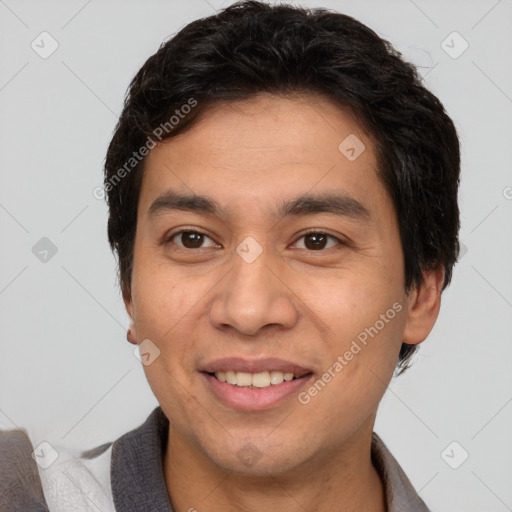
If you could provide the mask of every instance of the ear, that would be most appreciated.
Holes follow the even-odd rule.
[[[124,305],[125,303],[125,308],[129,317],[132,318],[134,317],[134,308],[132,299],[131,294],[129,290],[125,290],[123,289],[122,293],[123,299]]]
[[[123,291],[123,299],[125,306],[127,312],[130,320],[130,324],[127,333],[127,341],[135,345],[138,345],[137,339],[136,326],[135,328],[134,308],[133,301],[129,292],[130,291]]]
[[[420,286],[411,291],[408,297],[409,309],[403,337],[404,342],[411,345],[415,345],[423,342],[431,331],[437,319],[440,309],[442,288],[444,281],[444,267],[443,266],[433,271],[423,273],[424,281]]]

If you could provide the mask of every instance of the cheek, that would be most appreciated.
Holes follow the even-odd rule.
[[[302,287],[304,301],[313,312],[330,328],[332,336],[336,337],[351,338],[356,336],[363,330],[371,326],[397,302],[402,301],[402,291],[393,278],[377,269],[364,268],[359,271],[344,272],[337,278],[331,277],[325,280],[307,283]],[[392,317],[386,328],[392,323],[396,324],[397,311],[393,309],[385,318]]]
[[[190,376],[195,370],[193,356],[197,353],[199,340],[192,334],[197,327],[197,320],[194,319],[203,303],[201,299],[205,297],[208,289],[191,280],[177,278],[175,271],[172,276],[162,265],[140,264],[132,279],[132,291],[136,314],[137,341],[149,339],[157,348],[159,355],[151,364],[143,366],[147,381],[154,394],[167,410],[177,417],[184,416],[186,407],[190,406],[191,395],[188,391]]]
[[[187,313],[192,312],[194,307],[207,290],[202,290],[200,284],[195,281],[182,278],[175,270],[164,264],[156,263],[149,258],[141,258],[134,267],[134,271],[132,279],[132,293],[139,335],[144,334],[140,331],[150,331],[155,336],[163,341],[166,337],[166,333],[178,326],[181,321],[186,321]]]
[[[403,291],[395,280],[390,280],[388,275],[367,269],[364,273],[347,275],[335,282],[331,281],[323,287],[323,293],[310,296],[308,300],[313,306],[315,314],[327,327],[325,345],[325,370],[329,369],[341,357],[342,370],[337,373],[336,383],[331,387],[349,393],[344,395],[353,405],[352,401],[380,399],[384,384],[391,378],[402,342],[402,336],[405,324],[406,306],[404,302]]]
[[[329,356],[325,358],[325,372],[306,392],[309,396],[302,396],[302,400],[310,400],[309,406],[311,415],[325,416],[324,427],[334,437],[338,436],[340,425],[345,425],[349,432],[354,432],[376,409],[392,377],[401,344],[401,335],[404,323],[404,309],[397,313],[398,302],[384,302],[382,308],[363,309],[364,313],[355,318],[348,315],[338,315],[337,325],[340,335],[331,339],[328,346]],[[387,323],[379,317],[381,313],[385,315]],[[326,409],[330,413],[325,417]]]

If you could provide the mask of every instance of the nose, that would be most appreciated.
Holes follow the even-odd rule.
[[[293,328],[298,320],[298,310],[294,299],[293,284],[285,281],[292,275],[286,272],[285,265],[274,258],[264,250],[255,260],[245,259],[236,252],[233,256],[233,267],[215,289],[216,293],[212,301],[209,313],[210,323],[218,329],[225,330],[231,328],[242,334],[254,336],[262,329],[272,325],[276,330]]]

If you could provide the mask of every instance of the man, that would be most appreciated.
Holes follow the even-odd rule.
[[[415,70],[370,29],[344,14],[244,1],[185,27],[146,62],[133,80],[105,162],[105,186],[109,207],[108,237],[118,257],[120,285],[131,324],[126,338],[139,347],[146,377],[160,405],[140,428],[78,457],[65,454],[48,470],[39,469],[43,491],[33,499],[48,510],[187,511],[424,511],[429,510],[373,428],[378,406],[396,367],[403,372],[418,344],[426,339],[437,318],[442,290],[449,284],[458,253],[459,144],[454,125],[437,99],[423,87]]]

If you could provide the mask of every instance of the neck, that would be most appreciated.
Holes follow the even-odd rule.
[[[257,475],[230,471],[218,466],[189,439],[183,436],[170,425],[168,443],[164,459],[164,470],[167,489],[175,512],[192,512],[197,511],[222,512],[240,510],[254,512],[266,509],[288,512],[310,511],[335,512],[361,511],[386,512],[385,493],[380,477],[371,460],[371,429],[363,434],[360,432],[345,442],[343,446],[327,449],[311,460],[305,461],[287,473]]]

